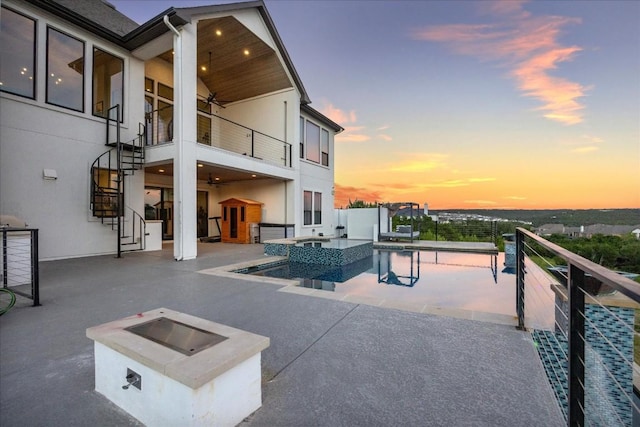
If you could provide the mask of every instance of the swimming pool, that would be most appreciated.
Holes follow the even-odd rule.
[[[333,293],[332,297],[349,300],[365,298],[374,301],[393,301],[399,304],[429,307],[438,307],[515,316],[516,277],[512,270],[504,268],[504,252],[497,255],[424,251],[396,251],[374,250],[372,256],[344,266],[336,267],[285,261],[281,264],[247,273],[269,277],[300,280],[299,287]],[[530,297],[539,297],[540,291],[525,293],[528,314],[541,318],[543,323],[553,320],[553,308],[537,307]]]

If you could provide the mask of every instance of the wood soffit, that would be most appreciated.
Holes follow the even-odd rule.
[[[198,76],[207,87],[211,93],[216,93],[216,99],[223,104],[253,97],[292,87],[292,84],[275,51],[235,18],[227,16],[221,18],[209,19],[198,22],[197,28],[198,34],[197,59]],[[167,51],[159,56],[166,61],[173,64],[173,55],[171,51]]]

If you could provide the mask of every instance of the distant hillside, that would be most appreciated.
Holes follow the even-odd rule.
[[[476,214],[513,220],[529,221],[532,222],[534,227],[549,223],[554,223],[563,224],[566,226],[577,226],[593,224],[628,225],[633,225],[640,224],[640,209],[619,209],[601,210],[597,209],[577,210],[564,209],[554,210],[511,210],[489,209],[470,210],[446,209],[447,210],[432,211],[430,210],[429,214],[436,214],[440,212],[450,212],[470,214]]]

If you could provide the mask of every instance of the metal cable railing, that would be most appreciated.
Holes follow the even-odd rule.
[[[198,143],[214,147],[253,158],[268,163],[280,166],[292,167],[292,147],[289,143],[217,115],[199,112],[198,119],[195,124],[197,132],[196,138]],[[146,145],[158,145],[172,142],[174,137],[173,130],[173,106],[169,105],[157,110],[146,112],[146,125],[148,132],[146,139]]]
[[[33,306],[39,306],[39,266],[38,243],[38,229],[26,228],[13,228],[4,226],[0,228],[1,237],[0,256],[2,263],[1,277],[2,279],[2,287],[9,289],[14,293],[28,298],[33,301]]]
[[[516,234],[517,281],[518,287],[516,303],[520,328],[531,327],[531,318],[525,315],[530,308],[525,304],[536,291],[532,281],[542,284],[553,291],[553,302],[545,292],[535,296],[542,303],[552,304],[554,311],[553,330],[535,329],[532,334],[552,387],[569,425],[631,425],[640,412],[635,401],[633,378],[640,371],[634,360],[634,340],[640,340],[640,335],[635,330],[635,310],[640,307],[640,284],[577,255],[546,240],[522,228],[518,228]],[[566,263],[566,270],[554,265],[559,259]],[[544,272],[543,266],[554,273]]]

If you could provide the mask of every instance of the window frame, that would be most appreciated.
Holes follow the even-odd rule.
[[[320,156],[321,164],[328,167],[329,165],[330,138],[330,134],[327,129],[321,128],[320,149]],[[326,134],[326,152],[325,149],[325,142],[324,137]]]
[[[46,39],[45,52],[45,103],[50,105],[82,113],[85,113],[86,95],[85,85],[86,83],[86,73],[87,69],[86,64],[86,58],[87,42],[72,35],[53,26],[47,24],[45,39]],[[74,108],[51,101],[49,93],[49,78],[50,74],[49,61],[49,31],[51,30],[75,40],[82,44],[82,59],[83,65],[81,91],[82,93],[81,98],[80,109]]]
[[[121,99],[120,106],[120,115],[119,119],[120,123],[124,123],[125,111],[125,92],[126,94],[125,86],[126,82],[125,75],[125,58],[116,55],[107,50],[100,47],[94,44],[92,47],[92,70],[91,83],[92,87],[91,110],[93,116],[102,118],[106,118],[106,114],[110,108],[114,107],[116,105],[103,106],[103,115],[101,115],[96,112],[96,108],[98,101],[96,101],[95,79],[96,67],[95,65],[96,51],[99,51],[114,58],[119,59],[122,65],[121,78],[121,91],[120,95]],[[113,102],[110,96],[109,102]],[[145,90],[145,94],[150,93]],[[145,81],[145,88],[146,90],[146,79]]]
[[[308,190],[303,190],[303,198],[302,202],[303,208],[303,226],[307,227],[318,226],[322,226],[322,204],[323,192]],[[307,203],[307,195],[309,198],[309,206]]]
[[[2,92],[29,99],[36,100],[37,96],[38,58],[38,21],[37,19],[25,14],[5,5],[0,5],[0,15],[2,15],[2,9],[5,9],[22,17],[32,21],[33,25],[32,55],[33,74],[31,88],[31,96],[14,92],[3,87],[4,85],[0,86],[0,92]]]

